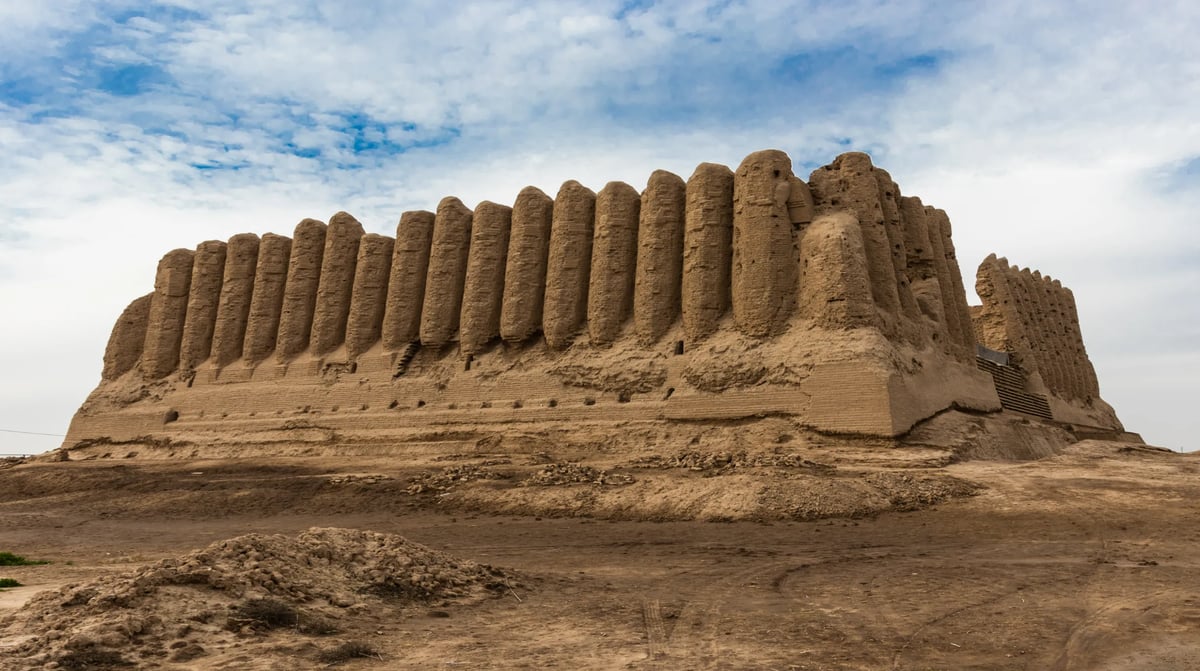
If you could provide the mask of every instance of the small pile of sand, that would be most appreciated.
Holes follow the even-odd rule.
[[[109,576],[39,594],[17,612],[0,621],[0,632],[24,641],[0,653],[0,667],[7,669],[92,668],[192,660],[209,654],[212,649],[235,646],[238,640],[280,627],[312,635],[335,633],[346,620],[375,606],[444,605],[508,588],[508,576],[498,569],[458,559],[394,535],[346,529],[314,528],[295,536],[250,534],[219,542],[181,557],[165,559],[131,573]]]

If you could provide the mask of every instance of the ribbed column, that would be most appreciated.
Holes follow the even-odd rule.
[[[943,303],[949,317],[957,320],[964,360],[970,362],[974,361],[974,348],[975,342],[969,308],[966,298],[965,289],[952,238],[952,228],[948,215],[941,209],[927,208],[927,214],[932,212],[931,222],[936,221],[940,233],[947,266],[951,293],[950,300]]]
[[[588,294],[588,329],[591,342],[598,344],[610,343],[618,337],[623,323],[632,315],[637,256],[640,197],[636,189],[623,182],[610,182],[597,194],[595,208],[595,222]]]
[[[738,330],[747,335],[761,337],[777,332],[786,321],[795,302],[796,265],[792,240],[790,216],[787,203],[790,194],[791,160],[785,153],[774,149],[752,153],[744,159],[735,173],[734,184],[731,292],[734,317]]]
[[[286,360],[294,357],[307,349],[309,345],[326,238],[326,225],[318,220],[306,219],[298,224],[294,232],[278,332],[276,354],[280,360]]]
[[[680,176],[663,170],[656,170],[651,175],[641,200],[634,296],[634,323],[639,339],[647,343],[655,342],[667,331],[679,316],[686,192],[686,184]]]
[[[390,237],[371,233],[362,237],[359,244],[352,290],[345,340],[349,357],[354,358],[366,351],[380,339],[387,297],[390,269],[394,251],[394,240]]]
[[[944,211],[925,205],[926,221],[935,271],[937,276],[946,326],[956,357],[965,362],[974,361],[974,331],[966,301],[965,289],[949,233],[949,221]]]
[[[411,211],[403,213],[397,227],[382,334],[385,350],[397,351],[420,338],[421,311],[424,300],[435,214],[427,211]]]
[[[1093,364],[1091,363],[1086,351],[1082,336],[1076,301],[1072,291],[1066,287],[1062,287],[1065,311],[1076,355],[1074,362],[1077,368],[1077,375],[1081,383],[1079,398],[1086,400],[1090,398],[1099,398],[1099,390],[1098,381]]]
[[[520,192],[513,206],[509,248],[506,265],[500,324],[501,337],[508,342],[522,342],[541,329],[546,275],[554,201],[541,190],[531,186]]]
[[[451,341],[457,333],[458,329],[471,234],[472,212],[458,198],[448,197],[439,202],[434,226],[421,320],[420,339],[424,346],[439,347]]]
[[[910,277],[912,294],[921,313],[930,320],[934,339],[942,346],[952,350],[958,345],[951,337],[942,301],[942,290],[933,251],[925,208],[919,198],[902,196],[899,203],[905,245],[907,269]]]
[[[151,379],[162,378],[177,369],[189,298],[194,252],[186,249],[176,249],[166,254],[159,262],[156,274],[155,289],[151,302],[141,362],[141,370],[144,376]]]
[[[1049,277],[1044,277],[1043,284],[1046,300],[1052,306],[1053,318],[1051,326],[1054,338],[1052,346],[1063,358],[1064,383],[1069,398],[1082,398],[1086,393],[1086,386],[1080,374],[1079,359],[1079,352],[1073,337],[1073,326],[1065,304],[1061,283]]]
[[[885,229],[889,245],[896,288],[900,304],[900,314],[903,334],[911,342],[922,343],[927,337],[919,322],[919,309],[912,291],[907,265],[906,241],[900,204],[901,195],[899,187],[892,179],[888,171],[875,167],[874,173],[879,194],[879,201],[883,213]]]
[[[219,241],[207,241],[198,245],[195,253],[184,327],[180,348],[179,368],[193,369],[209,357],[214,333],[226,255],[226,243]]]
[[[260,245],[260,239],[254,234],[239,234],[230,238],[227,245],[226,259],[212,347],[212,356],[217,366],[223,367],[241,358],[255,281],[255,275]]]
[[[543,315],[543,329],[548,345],[556,349],[565,347],[573,336],[582,328],[586,319],[588,283],[591,260],[596,195],[574,179],[562,184],[554,203],[547,268]]]
[[[102,380],[113,380],[133,369],[137,364],[142,355],[150,312],[150,307],[154,294],[150,293],[131,302],[123,311],[117,320],[112,331],[105,350]]]
[[[733,224],[733,173],[727,166],[711,163],[701,163],[695,170],[686,185],[686,205],[681,293],[682,320],[687,337],[692,340],[699,340],[714,332],[719,321],[730,307],[730,295]]]
[[[471,354],[480,351],[490,342],[500,336],[500,323],[512,213],[511,208],[484,200],[475,207],[471,227],[471,235],[460,319],[460,346],[465,353]]]
[[[802,257],[801,262],[802,274],[797,302],[800,314],[809,319],[816,325],[831,330],[837,330],[878,325],[878,314],[871,291],[871,282],[867,266],[867,256],[862,237],[862,229],[851,212],[841,211],[818,216],[805,230],[801,245]]]
[[[254,277],[254,282],[243,347],[243,358],[250,363],[257,363],[269,356],[274,349],[278,333],[292,243],[291,238],[267,232],[261,239]]]
[[[1047,300],[1042,285],[1040,273],[1032,272],[1028,267],[1020,271],[1020,281],[1024,283],[1034,308],[1032,315],[1036,349],[1044,381],[1051,390],[1061,396],[1067,395],[1065,365],[1063,358],[1064,353],[1055,346],[1053,331],[1050,323],[1052,309]]]
[[[897,335],[900,310],[900,302],[889,234],[889,225],[884,216],[878,183],[869,156],[859,152],[841,154],[829,165],[817,169],[811,174],[809,182],[817,215],[845,210],[854,213],[861,227],[871,282],[872,295],[882,317],[882,331],[889,336]]]
[[[326,232],[325,245],[313,319],[311,346],[314,355],[323,356],[338,348],[344,341],[355,272],[359,243],[364,233],[362,225],[350,215],[344,212],[338,212],[330,219]]]

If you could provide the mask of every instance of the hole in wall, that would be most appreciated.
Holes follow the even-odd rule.
[[[388,406],[389,409],[396,409],[399,405],[399,404],[398,400],[392,400]]]
[[[179,412],[173,409],[169,409],[165,414],[163,418],[163,424],[171,423],[178,420],[179,416]]]
[[[590,397],[588,397],[584,399],[583,404],[586,406],[594,406],[596,402],[594,398]]]
[[[417,403],[416,407],[421,408],[425,407],[426,403],[422,400],[418,400]]]
[[[468,355],[465,360],[464,367],[464,371],[470,371],[472,367],[472,364],[474,360],[474,355]]]
[[[672,387],[667,389],[663,398],[663,400],[667,400],[667,399],[671,398],[676,389]]]
[[[512,402],[512,408],[517,409],[523,408],[523,404],[521,400],[516,400]]]
[[[627,392],[620,392],[618,395],[618,403],[629,403],[631,400],[631,395]]]
[[[548,407],[553,408],[557,407],[558,403],[556,399],[550,399],[548,402]]]
[[[680,340],[675,342],[674,347],[674,354],[678,356],[684,354],[684,341]]]

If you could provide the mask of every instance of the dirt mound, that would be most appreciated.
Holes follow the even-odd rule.
[[[223,649],[249,645],[276,629],[293,636],[329,635],[351,626],[355,616],[380,607],[391,609],[475,601],[489,592],[509,589],[510,576],[496,568],[455,558],[395,535],[336,528],[314,528],[295,536],[250,534],[222,541],[181,557],[162,560],[131,573],[106,577],[38,594],[20,610],[0,622],[0,630],[24,641],[4,651],[0,666],[7,669],[100,669],[118,666],[144,667],[164,661],[183,662],[219,653]]]

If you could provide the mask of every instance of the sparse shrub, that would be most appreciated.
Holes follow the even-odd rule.
[[[0,578],[0,589],[7,588],[18,587],[22,585],[18,580],[10,578]]]
[[[336,632],[336,626],[322,618],[305,614],[287,603],[274,599],[265,598],[263,599],[252,599],[239,604],[227,621],[226,628],[230,630],[236,630],[249,625],[252,629],[263,630],[288,627],[296,629],[302,633],[317,635],[328,635]]]
[[[358,658],[377,658],[380,654],[368,644],[357,641],[350,641],[328,650],[322,651],[318,656],[318,661],[330,665],[334,665]]]
[[[39,560],[31,560],[19,555],[14,554],[10,552],[0,552],[0,566],[28,566],[49,564],[51,562]]]
[[[229,629],[236,629],[248,624],[256,628],[266,629],[298,626],[300,615],[295,608],[288,604],[278,600],[265,598],[248,600],[238,605],[229,619],[228,625]]]
[[[133,665],[115,651],[90,646],[82,649],[73,650],[57,658],[58,668],[64,671],[97,671],[119,667],[128,667]]]

